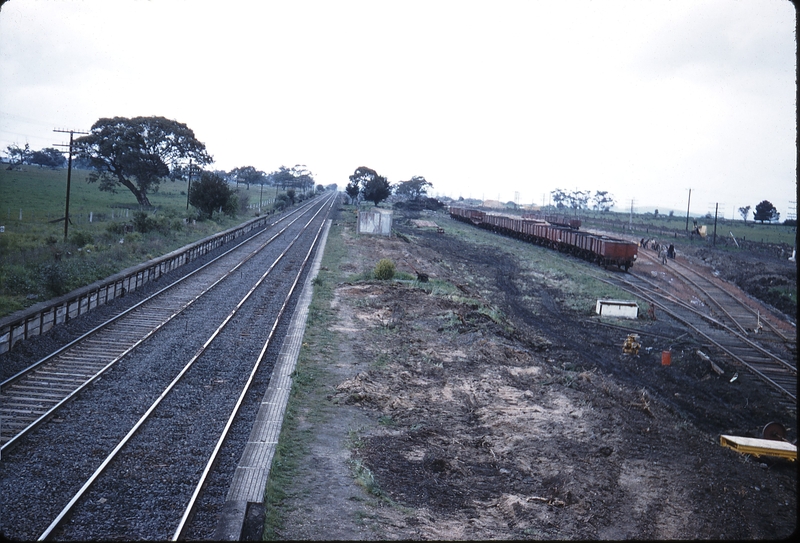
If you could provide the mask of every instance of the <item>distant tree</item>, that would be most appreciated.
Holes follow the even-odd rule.
[[[350,198],[351,204],[354,204],[360,192],[359,181],[351,180],[345,188],[345,192],[348,196]]]
[[[326,189],[324,188],[326,187],[321,184],[317,184],[315,189],[317,193],[321,193],[325,191]]]
[[[44,148],[41,150],[32,152],[29,160],[30,164],[34,164],[42,167],[57,168],[67,166],[67,160],[59,150],[54,148]]]
[[[573,191],[567,195],[567,201],[570,208],[577,210],[586,208],[589,200],[590,196],[588,192],[580,191]]]
[[[556,189],[551,192],[551,199],[554,203],[557,208],[563,208],[567,206],[568,200],[568,194],[564,190],[560,189]]]
[[[427,189],[434,186],[422,176],[413,176],[411,180],[399,182],[395,187],[394,192],[397,195],[404,197],[409,200],[417,200],[427,194]]]
[[[597,210],[603,212],[608,212],[616,203],[612,195],[607,191],[596,191],[594,195],[591,199],[592,203],[592,209]]]
[[[200,180],[192,184],[189,193],[189,203],[200,211],[204,218],[211,218],[214,212],[221,209],[226,214],[231,215],[235,215],[237,203],[234,196],[234,192],[223,177],[218,174],[209,172],[203,172],[200,177]]]
[[[228,178],[237,184],[241,183],[245,184],[248,190],[251,184],[261,184],[262,180],[266,178],[266,174],[252,166],[244,166],[232,169],[228,174]]]
[[[744,221],[746,226],[747,219],[751,208],[751,206],[747,205],[749,206],[740,207],[738,210]]]
[[[304,165],[296,165],[291,168],[283,166],[267,175],[270,183],[277,187],[285,190],[289,188],[299,189],[305,191],[314,188],[314,182],[313,174],[306,169]]]
[[[768,201],[765,200],[756,205],[754,213],[754,221],[760,221],[762,224],[766,221],[770,222],[779,220],[780,215],[774,205]]]
[[[391,187],[388,181],[385,177],[379,175],[376,171],[360,165],[349,178],[351,183],[356,183],[360,185],[361,189],[361,193],[365,200],[373,202],[376,206],[391,195]]]
[[[90,134],[77,139],[78,156],[89,160],[95,171],[88,177],[88,183],[99,182],[100,190],[115,192],[120,185],[127,188],[136,198],[140,205],[151,206],[147,194],[156,191],[162,179],[168,178],[171,170],[191,160],[196,165],[201,166],[212,162],[212,158],[206,151],[205,145],[197,140],[192,130],[184,124],[162,117],[100,118],[92,127]]]
[[[12,165],[23,164],[29,164],[32,153],[29,145],[27,142],[23,148],[20,148],[17,144],[7,145],[7,154],[9,161]]]
[[[304,165],[296,165],[291,169],[294,176],[294,187],[299,190],[303,191],[303,193],[313,189],[315,183],[313,175]]]
[[[655,209],[654,212],[654,218],[658,218],[659,214],[659,210],[657,209]]]

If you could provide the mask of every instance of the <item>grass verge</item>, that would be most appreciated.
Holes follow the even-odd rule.
[[[338,349],[336,333],[329,330],[335,316],[331,304],[336,286],[341,280],[339,266],[346,254],[341,224],[334,224],[330,229],[319,273],[313,282],[314,290],[308,313],[307,322],[302,344],[294,373],[292,386],[280,435],[265,491],[265,501],[266,515],[263,535],[265,540],[281,539],[280,534],[290,513],[284,506],[293,479],[302,476],[299,469],[302,460],[310,451],[311,441],[315,438],[314,425],[322,423],[332,414],[326,396],[328,392],[326,385],[334,381],[328,374],[322,362],[335,356]]]

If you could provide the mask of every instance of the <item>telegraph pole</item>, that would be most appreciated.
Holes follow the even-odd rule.
[[[632,232],[632,219],[634,203],[634,199],[631,200],[631,205],[629,223],[629,231]]]
[[[54,144],[55,146],[69,147],[67,185],[64,224],[64,241],[67,241],[68,231],[68,226],[70,221],[69,216],[69,204],[70,198],[71,176],[72,158],[73,150],[73,136],[75,133],[80,134],[89,134],[86,132],[81,132],[73,130],[64,130],[54,129],[54,132],[66,133],[70,133],[70,140],[69,145],[63,144]]]
[[[714,225],[714,229],[713,240],[712,245],[715,246],[716,244],[716,238],[717,222],[718,208],[719,204],[717,203],[716,202],[715,212]]]
[[[686,231],[688,232],[689,212],[691,197],[691,187],[689,190],[689,196],[687,206],[686,226]]]
[[[187,200],[186,209],[188,212],[189,206],[189,198],[191,185],[192,173],[192,159],[190,159],[189,166],[188,179],[187,196]]]

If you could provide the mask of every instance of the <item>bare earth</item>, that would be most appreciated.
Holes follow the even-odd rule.
[[[443,215],[415,217],[436,222],[445,233],[398,219],[393,227],[408,239],[356,236],[349,227],[343,232],[349,253],[341,266],[352,275],[371,269],[380,258],[391,258],[402,272],[418,273],[459,286],[458,296],[427,292],[413,282],[370,281],[338,284],[334,301],[339,352],[313,360],[327,369],[329,381],[317,393],[323,400],[323,415],[308,413],[300,402],[300,429],[315,436],[279,509],[284,523],[279,538],[316,540],[475,539],[773,539],[788,538],[797,528],[797,471],[793,462],[746,457],[719,445],[719,434],[759,437],[765,423],[778,420],[789,429],[789,440],[796,440],[796,410],[745,371],[731,384],[736,368],[721,358],[716,362],[727,373],[720,377],[695,352],[700,346],[679,325],[665,318],[639,319],[635,326],[646,330],[638,357],[621,353],[626,332],[597,324],[592,316],[567,309],[561,291],[549,282],[519,281],[517,254],[505,242],[478,251],[471,244],[447,233],[452,224]],[[672,348],[672,365],[661,365],[661,351]]]

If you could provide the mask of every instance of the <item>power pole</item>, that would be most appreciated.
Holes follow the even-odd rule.
[[[633,211],[634,199],[631,200],[631,205],[629,223],[629,231],[633,232],[632,231],[632,219]]]
[[[691,197],[691,187],[689,190],[689,196],[687,206],[686,226],[686,231],[688,232],[689,212]]]
[[[64,130],[54,129],[54,132],[66,133],[70,133],[70,141],[68,145],[64,144],[53,144],[62,147],[69,147],[67,185],[64,224],[64,239],[66,242],[68,235],[68,226],[70,221],[69,216],[70,186],[71,188],[71,172],[73,148],[73,136],[75,133],[80,134],[88,134],[87,132],[83,132],[72,130]]]
[[[192,173],[192,159],[190,159],[189,166],[188,179],[187,196],[187,200],[186,209],[188,212],[189,206],[189,198],[191,185]]]
[[[712,245],[715,246],[716,242],[717,219],[719,203],[716,203],[715,210],[714,227],[714,231]]]

